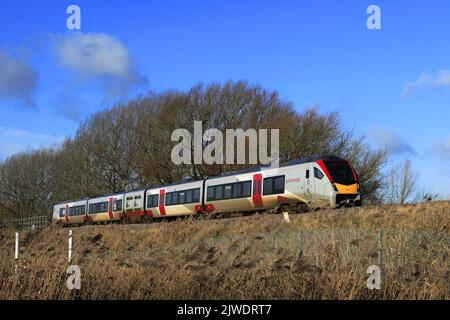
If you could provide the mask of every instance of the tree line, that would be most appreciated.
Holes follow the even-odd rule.
[[[375,150],[369,147],[364,136],[358,136],[353,131],[343,127],[338,112],[321,114],[316,107],[301,111],[296,110],[291,102],[281,99],[278,93],[244,81],[230,82],[223,84],[196,85],[188,91],[168,91],[160,93],[151,92],[145,96],[94,114],[82,122],[73,138],[68,138],[60,145],[29,152],[12,155],[0,164],[0,217],[25,217],[33,215],[50,215],[54,204],[69,199],[78,199],[103,194],[119,192],[141,187],[171,183],[187,177],[197,179],[247,167],[243,165],[217,164],[212,165],[198,164],[174,165],[171,160],[171,150],[178,142],[171,142],[171,134],[175,129],[184,128],[192,132],[194,121],[202,121],[203,129],[216,128],[225,133],[225,129],[279,129],[280,162],[318,154],[331,154],[348,159],[354,166],[359,174],[363,196],[366,202],[377,202],[381,200],[384,177],[382,169],[389,158],[385,150]]]

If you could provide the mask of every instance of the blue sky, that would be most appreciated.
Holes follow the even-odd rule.
[[[59,142],[65,137],[74,135],[80,121],[94,112],[145,93],[149,90],[188,89],[199,82],[220,82],[243,79],[280,92],[282,97],[292,101],[299,111],[318,103],[322,112],[339,111],[344,125],[367,137],[374,147],[388,147],[393,153],[393,163],[410,158],[419,176],[420,187],[450,196],[450,128],[450,4],[448,0],[422,1],[269,1],[103,1],[11,1],[7,0],[0,3],[0,160],[13,153]],[[81,9],[81,31],[69,31],[66,26],[66,7],[76,3]],[[367,6],[377,4],[381,10],[382,30],[369,30],[366,26]],[[97,52],[79,56],[87,43],[96,43]]]

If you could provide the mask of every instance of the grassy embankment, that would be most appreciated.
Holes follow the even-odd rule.
[[[18,272],[14,272],[14,237],[12,233],[0,233],[0,299],[278,299],[450,299],[450,202],[438,202],[418,205],[369,207],[324,211],[292,217],[288,225],[281,215],[259,215],[231,219],[194,221],[188,220],[136,225],[101,225],[73,228],[74,239],[73,264],[80,265],[82,274],[82,289],[70,291],[66,288],[67,250],[68,230],[54,225],[35,233],[22,233],[21,238],[21,253]],[[382,289],[370,291],[366,288],[367,267],[378,263],[379,242],[377,228],[382,228]]]

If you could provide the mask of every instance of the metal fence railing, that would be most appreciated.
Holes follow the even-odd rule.
[[[50,223],[48,216],[34,216],[32,217],[0,221],[0,229],[7,229],[19,231],[31,231],[44,228]]]

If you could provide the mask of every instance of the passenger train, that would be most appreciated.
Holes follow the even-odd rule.
[[[246,213],[257,212],[269,212],[276,213],[285,211],[293,213],[302,212],[317,208],[333,208],[352,205],[361,206],[360,184],[357,173],[347,160],[333,156],[317,156],[290,161],[276,168],[266,167],[258,167],[193,181],[183,181],[169,185],[147,188],[93,198],[60,203],[54,206],[53,220],[68,225],[120,221],[134,221],[146,217],[157,219],[169,217],[196,215],[224,215],[236,212]]]

